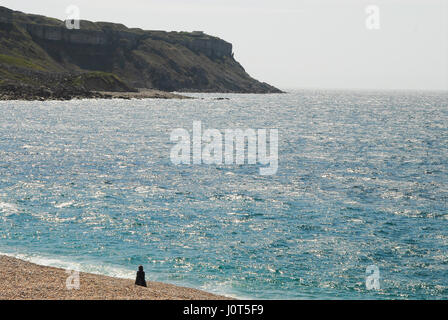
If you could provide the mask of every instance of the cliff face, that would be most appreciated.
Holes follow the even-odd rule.
[[[80,30],[67,29],[64,21],[35,15],[30,15],[0,7],[0,64],[12,57],[29,63],[36,70],[52,72],[74,72],[99,71],[113,73],[133,87],[150,88],[169,91],[251,92],[256,93],[281,92],[279,90],[265,83],[261,83],[249,76],[238,62],[233,58],[232,45],[224,40],[198,32],[184,32],[145,31],[140,29],[129,29],[123,25],[103,22],[80,21]],[[1,56],[9,57],[2,60]]]

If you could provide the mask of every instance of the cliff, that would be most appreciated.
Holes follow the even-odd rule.
[[[80,30],[67,29],[63,21],[42,16],[27,14],[0,7],[0,81],[24,81],[32,85],[40,82],[41,76],[46,73],[75,75],[87,72],[101,72],[114,75],[117,81],[123,81],[119,88],[129,87],[157,89],[167,91],[237,92],[246,93],[272,93],[281,91],[265,83],[260,82],[250,77],[239,63],[233,57],[232,44],[201,32],[179,32],[147,31],[113,23],[80,21]],[[31,76],[17,75],[18,70],[26,70]]]

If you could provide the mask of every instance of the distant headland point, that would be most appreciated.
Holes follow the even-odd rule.
[[[80,29],[69,29],[64,21],[39,15],[27,14],[0,6],[0,100],[19,99],[33,100],[85,98],[108,98],[117,96],[100,92],[126,92],[128,98],[130,92],[157,90],[159,95],[146,95],[138,94],[134,97],[157,97],[170,98],[178,96],[160,95],[160,91],[169,92],[271,93],[282,93],[279,89],[250,77],[239,63],[234,59],[232,44],[218,38],[206,34],[202,31],[182,32],[148,31],[107,22],[79,21]]]

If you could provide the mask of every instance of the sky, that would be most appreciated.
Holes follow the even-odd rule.
[[[448,90],[448,0],[247,0],[128,0],[124,1],[106,0],[41,0],[37,1],[21,0],[0,0],[0,5],[28,13],[40,14],[66,20],[66,7],[76,5],[80,10],[80,19],[122,23],[129,27],[136,27],[149,30],[184,31],[203,31],[232,43],[235,57],[252,77],[283,89],[305,88],[352,89],[389,89]]]

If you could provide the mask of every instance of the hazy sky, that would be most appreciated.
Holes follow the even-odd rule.
[[[129,0],[125,1],[103,0],[41,0],[37,1],[21,0],[0,0],[0,5],[29,13],[43,14],[61,19],[66,19],[65,8],[71,4],[80,7],[81,19],[122,23],[128,26],[151,30],[186,31],[201,30],[209,34],[221,37],[234,45],[235,57],[253,77],[282,88],[324,88],[425,89],[448,90],[448,0],[259,0]],[[379,8],[379,29],[367,29],[365,20],[370,16],[365,10],[370,4]]]

